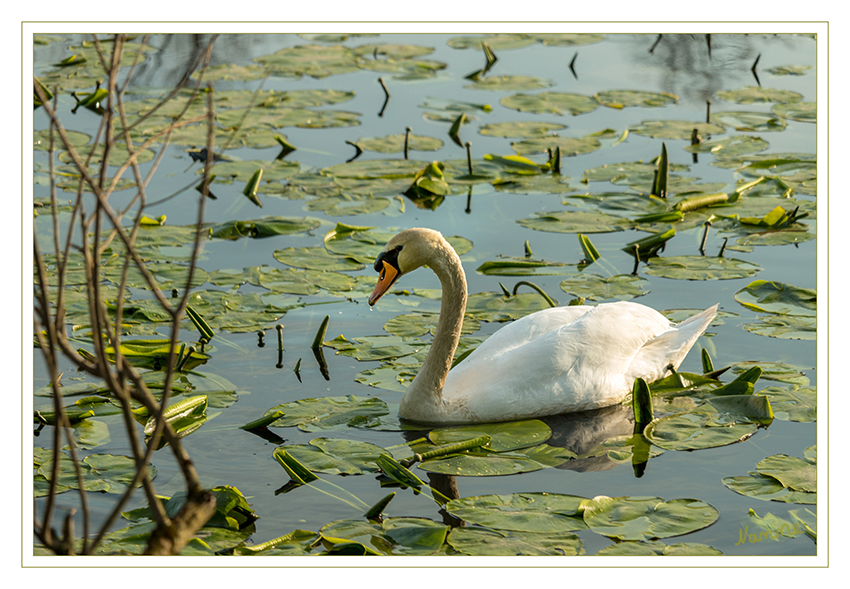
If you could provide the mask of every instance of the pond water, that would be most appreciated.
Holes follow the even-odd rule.
[[[817,357],[812,321],[795,330],[753,327],[790,316],[756,311],[739,303],[735,295],[757,279],[813,290],[817,285],[814,111],[794,111],[791,106],[816,102],[817,41],[810,35],[695,35],[516,36],[465,40],[461,35],[383,34],[374,36],[222,35],[214,43],[211,67],[235,66],[228,77],[213,82],[217,94],[235,101],[237,91],[325,91],[311,108],[319,121],[296,126],[246,118],[256,136],[280,134],[297,149],[281,160],[292,165],[259,190],[262,210],[243,195],[244,173],[231,183],[213,183],[204,221],[213,224],[276,217],[316,219],[307,230],[265,238],[213,239],[206,242],[198,266],[213,276],[196,291],[230,291],[214,272],[227,269],[249,278],[254,267],[287,268],[273,254],[287,248],[323,248],[325,235],[340,223],[390,232],[423,225],[473,242],[462,257],[471,293],[498,293],[522,280],[532,281],[562,305],[581,294],[591,304],[630,298],[659,310],[704,309],[718,302],[723,315],[694,346],[679,371],[702,374],[701,350],[708,350],[716,368],[750,362],[781,364],[788,375],[764,374],[754,387],[796,391],[814,413]],[[358,283],[304,294],[283,289],[274,302],[290,309],[247,329],[216,328],[207,362],[192,369],[201,377],[223,379],[237,394],[207,411],[207,423],[183,439],[205,486],[230,485],[240,489],[259,518],[248,543],[259,544],[297,529],[315,531],[336,520],[362,517],[363,510],[307,486],[282,491],[290,477],[273,456],[274,449],[325,437],[367,442],[386,448],[425,436],[428,431],[342,427],[326,431],[272,426],[264,437],[239,428],[280,404],[321,397],[381,398],[395,412],[403,386],[389,378],[391,390],[356,381],[385,362],[360,361],[327,345],[323,349],[329,379],[323,376],[310,345],[325,315],[330,317],[326,341],[388,335],[382,326],[402,313],[437,313],[440,300],[415,294],[440,287],[435,275],[425,269],[405,277],[372,309],[366,302],[376,273],[367,262],[365,268],[343,271]],[[781,454],[801,458],[817,441],[816,421],[782,413],[776,396],[773,421],[740,443],[695,450],[667,449],[633,469],[631,453],[589,452],[610,437],[632,435],[631,406],[544,420],[554,433],[547,443],[579,455],[553,467],[503,476],[444,476],[411,467],[426,483],[456,497],[539,492],[580,496],[691,498],[710,504],[720,513],[713,525],[661,541],[705,544],[727,555],[813,555],[817,545],[803,533],[748,542],[745,535],[756,530],[750,510],[794,523],[792,510],[817,512],[815,504],[763,500],[733,491],[723,479],[748,476],[764,458]],[[677,230],[659,257],[690,256],[689,263],[717,256],[728,237],[724,255],[758,267],[741,278],[694,280],[693,268],[671,278],[658,274],[653,263],[640,262],[638,292],[562,289],[561,282],[578,275],[630,276],[636,263],[624,245],[651,234],[646,230],[602,231],[590,221],[583,228],[542,231],[532,220],[569,210],[628,220],[660,210],[646,195],[663,142],[671,165],[670,201],[704,193],[735,193],[738,186],[763,176],[769,179],[741,196],[741,208],[692,211],[678,224],[654,223],[648,231]],[[444,161],[450,192],[431,210],[402,194],[413,178],[409,168],[401,180],[339,180],[336,187],[318,186],[356,153],[351,143],[403,133],[408,126],[415,137],[438,138],[438,150],[410,152],[411,168]],[[197,219],[197,192],[180,189],[197,184],[200,166],[188,154],[203,144],[189,137],[170,145],[148,189],[149,203],[179,194],[145,210],[147,217],[167,216],[166,227],[188,226]],[[209,36],[155,34],[127,89],[127,104],[158,96],[178,82]],[[397,492],[383,514],[389,517],[419,517],[457,525],[427,493],[380,485],[374,473],[353,476],[319,475],[372,506],[391,491]],[[519,143],[533,136],[577,140],[594,135],[572,154],[565,142],[560,178],[548,171],[531,176],[515,174],[484,157],[521,154],[541,166],[550,159],[541,146],[524,151]],[[796,243],[746,242],[759,228],[738,219],[766,216],[779,202],[781,181],[793,187],[791,207],[810,214],[784,230],[764,235],[799,238]],[[556,274],[523,276],[488,275],[475,271],[483,262],[524,256],[526,242],[536,259],[559,263]],[[49,78],[85,37],[46,36],[35,47],[36,76]],[[68,91],[91,92],[86,86],[70,87],[59,96],[59,112],[67,128],[94,136],[101,117],[83,108],[71,115],[75,103]],[[83,449],[84,454],[130,455],[119,414],[96,418],[109,428],[109,439]],[[170,496],[183,490],[183,480],[167,448],[155,454],[157,493]],[[517,95],[542,97],[545,93],[578,95],[562,112],[516,110]],[[736,152],[726,145],[697,154],[686,151],[693,126],[700,126],[703,143],[735,138],[759,138],[763,143]],[[314,69],[319,58],[291,63],[285,50],[302,46],[339,52],[340,69]],[[233,160],[275,162],[281,146],[268,141],[261,146],[230,148],[225,155]],[[449,138],[450,126],[463,111],[467,117],[459,130],[482,180],[458,180],[466,171],[466,149]],[[584,554],[593,555],[615,542],[590,528],[576,531]],[[574,266],[585,257],[577,233],[585,233],[604,259],[584,268]],[[47,198],[45,152],[36,151],[36,200]],[[552,124],[541,132],[523,130],[491,135],[488,130],[507,122]],[[90,493],[95,521],[106,516],[118,495]],[[53,218],[40,213],[34,225],[42,247],[52,242]],[[403,159],[403,153],[366,150],[352,163]],[[487,63],[479,41],[487,41],[498,60],[477,81],[466,78]],[[644,161],[643,176],[606,173],[617,165]],[[48,382],[39,350],[34,351],[36,390]],[[485,338],[504,323],[483,320],[471,337]],[[263,280],[239,287],[238,294],[270,294]],[[669,132],[646,122],[684,121],[684,131]],[[181,333],[183,341],[195,342],[198,334],[187,320]],[[274,325],[283,324],[284,354],[279,358]],[[272,65],[272,76],[247,78],[260,65]],[[114,193],[115,207],[130,201],[132,189]],[[354,93],[345,100],[330,104],[327,91]],[[49,448],[52,433],[47,427],[34,443]],[[76,493],[60,494],[60,505],[76,506]],[[48,128],[41,108],[35,115],[35,131]],[[716,213],[701,255],[705,219]],[[127,509],[145,507],[144,493],[138,492]],[[167,243],[159,252],[179,256],[184,249]],[[411,339],[417,350],[428,344],[430,334]],[[365,47],[354,67],[346,51]],[[134,288],[134,301],[151,299],[146,289]],[[49,407],[49,397],[35,396],[35,409]],[[226,101],[217,107],[220,123],[229,115]],[[59,225],[64,233],[70,213],[61,212]],[[74,198],[74,188],[60,192],[60,201]],[[258,346],[257,329],[265,329],[265,346]],[[656,416],[678,411],[660,404]],[[781,159],[762,169],[751,163]],[[543,299],[525,295],[537,309]],[[792,319],[814,314],[791,311]],[[581,103],[588,112],[569,113]],[[719,377],[726,383],[740,370]]]

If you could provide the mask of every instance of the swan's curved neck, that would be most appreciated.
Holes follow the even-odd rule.
[[[441,309],[436,329],[430,350],[420,370],[403,397],[400,409],[400,415],[405,418],[427,421],[427,410],[440,404],[443,387],[452,364],[453,357],[459,341],[467,299],[467,283],[461,262],[453,248],[445,241],[445,247],[438,250],[432,259],[428,261],[428,265],[439,278],[442,288]]]

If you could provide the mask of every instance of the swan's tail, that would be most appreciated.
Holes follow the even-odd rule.
[[[629,385],[638,377],[644,378],[648,383],[665,376],[668,372],[668,368],[671,364],[673,369],[677,369],[688,353],[698,338],[707,328],[716,315],[718,304],[691,317],[652,339],[642,346],[633,359],[625,376]]]

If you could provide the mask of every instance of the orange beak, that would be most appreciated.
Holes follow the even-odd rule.
[[[370,306],[372,306],[386,293],[398,277],[400,272],[393,266],[384,260],[383,263],[382,269],[379,275],[379,279],[368,301]]]

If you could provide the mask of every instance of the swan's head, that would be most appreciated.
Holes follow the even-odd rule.
[[[377,256],[374,267],[379,276],[375,289],[369,298],[369,306],[374,305],[391,287],[399,277],[429,263],[433,258],[436,251],[443,249],[447,246],[451,248],[439,232],[424,228],[411,228],[403,231],[391,238],[381,253]]]

